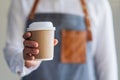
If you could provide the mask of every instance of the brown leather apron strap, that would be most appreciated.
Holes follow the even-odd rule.
[[[35,12],[40,1],[41,0],[35,0],[31,10],[29,16],[27,17],[31,20],[34,19]]]
[[[91,24],[90,17],[89,16],[87,7],[86,0],[80,0],[80,1],[82,5],[83,12],[85,16],[85,20],[84,18],[87,29],[87,39],[88,41],[92,41],[92,37]]]
[[[92,37],[91,24],[89,16],[87,7],[86,0],[80,0],[80,1],[82,5],[82,9],[85,16],[85,20],[84,18],[87,29],[87,39],[88,41],[92,41]],[[34,19],[35,12],[39,3],[40,0],[35,0],[35,1],[31,10],[28,18],[31,20]]]

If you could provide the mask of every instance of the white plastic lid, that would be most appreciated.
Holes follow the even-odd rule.
[[[55,26],[54,28],[52,22],[34,22],[28,26],[30,27],[26,29],[28,30],[27,31],[42,30],[55,30]]]

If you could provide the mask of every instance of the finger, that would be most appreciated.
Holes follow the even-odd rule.
[[[25,66],[28,68],[36,66],[38,63],[39,65],[39,62],[34,60],[25,60]]]
[[[24,55],[24,60],[35,60],[35,56]]]
[[[26,55],[28,55],[28,52],[30,57],[31,55],[29,54],[31,54],[35,56],[39,54],[39,49],[28,48],[24,48],[23,53]]]
[[[23,43],[25,47],[37,48],[38,47],[38,43],[35,41],[25,40]]]
[[[23,36],[24,39],[27,39],[31,37],[31,33],[30,32],[26,32]]]
[[[54,45],[56,46],[58,44],[58,40],[56,39],[54,39]]]
[[[30,53],[26,53],[28,54],[23,54],[24,61],[25,60],[35,60],[35,56],[34,56]],[[30,56],[30,54],[31,54],[31,55]]]

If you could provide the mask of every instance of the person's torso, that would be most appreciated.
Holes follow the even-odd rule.
[[[83,63],[74,64],[76,63],[62,63],[60,59],[61,55],[61,41],[62,37],[61,36],[61,32],[63,29],[68,30],[84,31],[86,30],[86,26],[84,21],[84,17],[83,16],[79,16],[66,13],[65,15],[65,13],[47,12],[42,13],[44,12],[38,13],[38,11],[36,15],[35,13],[35,16],[33,20],[27,20],[27,22],[26,29],[32,22],[47,21],[51,21],[56,28],[55,37],[56,38],[57,38],[59,42],[57,46],[55,48],[54,55],[54,59],[51,61],[44,61],[41,63],[39,68],[31,73],[30,75],[24,77],[23,80],[96,80],[95,70],[94,65],[93,53],[91,53],[91,42],[87,42],[86,53],[86,63],[82,64]],[[70,10],[72,11],[71,7]],[[53,0],[55,1],[57,0]],[[76,54],[75,52],[74,54]],[[42,3],[41,4],[42,6]],[[79,51],[79,48],[78,49]]]

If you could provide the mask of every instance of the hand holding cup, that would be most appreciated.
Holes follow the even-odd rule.
[[[37,41],[37,40],[32,40],[31,36],[32,37],[32,32],[28,31],[28,32],[26,32],[23,36],[23,37],[25,39],[23,43],[24,44],[23,57],[25,61],[25,65],[26,67],[32,67],[32,66],[36,66],[37,64],[39,64],[39,61],[35,59],[39,59],[40,58],[40,60],[42,60],[41,58],[43,58],[43,60],[47,60],[46,58],[48,58],[49,61],[49,57],[51,57],[51,59],[53,59],[53,57],[51,57],[51,55],[53,55],[53,49],[52,52],[50,54],[48,54],[48,51],[46,52],[45,50],[41,52],[41,50],[40,49],[42,49],[43,50],[43,48],[39,48],[39,47],[42,47],[42,46],[45,47],[46,45],[48,46],[48,48],[51,46],[51,43],[48,43],[48,41],[46,40],[45,46],[44,45],[43,43],[41,43],[41,41],[43,42],[43,40],[40,40],[40,42],[39,42],[39,40]],[[54,46],[57,45],[58,41],[57,39],[50,39],[53,40],[53,44]],[[45,32],[41,34],[47,33]],[[46,46],[46,50],[48,50]],[[41,38],[45,36],[40,37]],[[48,34],[49,32],[47,32]],[[48,38],[49,36],[47,36]],[[47,45],[47,43],[49,44]],[[45,56],[45,59],[44,59]],[[42,45],[40,46],[40,45]],[[46,54],[44,55],[44,54]],[[34,33],[33,33],[34,34]],[[50,36],[51,37],[51,36]],[[43,38],[44,39],[44,38]],[[46,38],[45,38],[46,39]],[[50,42],[51,42],[51,41]],[[40,43],[41,43],[41,44]],[[51,48],[52,49],[52,48]],[[51,50],[50,50],[51,51]],[[41,53],[40,53],[41,52]],[[42,56],[43,55],[43,56]],[[50,55],[50,56],[49,56]]]

